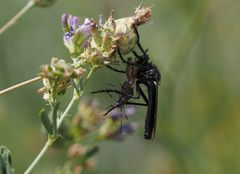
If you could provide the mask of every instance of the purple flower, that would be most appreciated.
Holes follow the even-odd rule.
[[[65,13],[62,15],[62,16],[61,20],[63,29],[67,29],[68,27],[68,19],[69,15]]]
[[[69,49],[70,53],[74,53],[75,49],[74,44],[74,35],[69,32],[66,32],[64,38],[63,38],[65,46]]]
[[[138,124],[136,123],[127,123],[129,124],[125,124],[119,127],[119,129],[117,131],[108,138],[118,140],[123,140],[126,136],[131,134],[138,128]]]
[[[119,132],[123,134],[121,135],[127,135],[132,133],[137,129],[138,125],[137,123],[131,123],[127,124],[122,125],[122,127],[120,129],[121,132]]]
[[[83,24],[81,24],[79,23],[79,19],[77,16],[73,16],[65,14],[63,14],[62,19],[62,25],[65,33],[63,38],[64,44],[69,50],[70,53],[75,55],[76,56],[80,55],[83,51],[84,47],[85,49],[88,44],[88,41],[91,34],[91,20],[87,18],[85,20]]]
[[[123,109],[119,108],[115,108],[112,112],[111,110],[111,116],[113,120],[118,120],[126,117],[127,115],[127,117],[131,116],[136,112],[136,108],[134,106],[130,106]]]
[[[84,33],[86,38],[87,37],[91,34],[91,20],[87,18],[85,18],[85,20],[83,24],[79,26],[78,31],[78,33]]]
[[[73,16],[71,19],[70,23],[70,27],[71,29],[69,30],[73,31],[79,28],[79,18],[77,16]]]

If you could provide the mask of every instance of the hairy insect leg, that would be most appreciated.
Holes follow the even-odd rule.
[[[133,53],[135,57],[139,58],[140,56],[134,51],[131,52]]]
[[[111,105],[107,107],[108,108],[105,108],[109,110],[102,116],[105,116],[109,114],[110,112],[116,108],[118,107],[114,105]]]
[[[123,63],[127,64],[128,65],[137,66],[137,64],[135,63],[131,63],[125,60],[122,55],[119,48],[118,49],[118,53]]]
[[[118,90],[110,89],[100,89],[102,90],[91,91],[92,94],[101,93],[112,93],[110,92],[116,93],[121,95],[125,95],[125,94]]]
[[[137,44],[139,48],[144,55],[146,54],[146,51],[145,51],[140,43],[140,36],[136,26],[134,24],[133,27],[137,36]]]
[[[145,94],[144,93],[140,85],[142,82],[141,80],[137,80],[136,83],[136,90],[138,94],[139,92],[139,95],[143,97],[143,98],[147,105],[149,102],[149,101]]]
[[[129,63],[123,58],[123,57],[120,51],[119,47],[118,46],[117,50],[120,57],[122,61],[123,62],[127,64]]]
[[[148,106],[148,104],[144,103],[131,102],[127,102],[124,104],[129,105],[135,105],[144,106]]]

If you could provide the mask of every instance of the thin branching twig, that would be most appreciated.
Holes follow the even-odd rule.
[[[50,138],[48,138],[48,139],[40,152],[30,165],[24,173],[25,174],[29,174],[34,168],[38,163],[43,156],[47,151],[48,149],[52,144],[54,140]],[[57,127],[58,129],[61,125],[64,119],[68,114],[70,110],[73,106],[76,100],[77,100],[76,95],[76,90],[74,90],[74,93],[72,98],[70,102],[64,112],[61,116],[59,120],[57,122]]]
[[[4,94],[17,89],[24,86],[28,84],[30,84],[34,82],[38,81],[42,79],[42,77],[38,76],[36,77],[31,79],[20,83],[5,89],[0,91],[0,95]]]
[[[30,0],[17,14],[8,21],[5,25],[0,28],[0,36],[3,33],[13,25],[27,12],[35,5],[36,1],[34,0]]]

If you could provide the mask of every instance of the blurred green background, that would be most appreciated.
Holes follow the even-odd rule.
[[[154,4],[152,20],[146,25],[140,27],[141,42],[145,48],[149,48],[149,52],[153,62],[158,66],[162,74],[161,85],[159,89],[158,120],[156,137],[154,141],[146,141],[143,137],[144,120],[146,108],[139,108],[134,120],[138,121],[140,125],[136,133],[121,143],[117,142],[105,142],[100,145],[100,152],[97,157],[97,169],[88,173],[113,174],[212,174],[240,174],[240,105],[240,82],[238,76],[240,72],[240,25],[239,21],[240,1],[236,0],[151,0],[142,2],[146,6]],[[115,17],[119,18],[132,15],[136,7],[140,4],[142,0],[98,0],[90,0],[86,1],[76,0],[58,0],[53,6],[46,8],[34,8],[28,13],[13,27],[0,36],[0,90],[36,76],[40,65],[49,63],[52,56],[68,59],[69,55],[62,42],[61,15],[65,12],[83,17],[92,17],[96,19],[101,13],[107,18],[112,10],[116,10]],[[0,97],[0,144],[8,146],[13,156],[13,163],[16,173],[22,173],[42,147],[44,140],[40,134],[40,120],[37,114],[40,108],[44,105],[44,101],[36,92],[41,86],[40,81]],[[51,149],[33,172],[37,174],[43,173],[47,174],[54,173],[57,165],[62,164],[65,157],[65,152]],[[27,0],[0,0],[0,27],[25,5]],[[113,80],[112,75],[107,69],[95,73],[88,86],[89,90],[104,87],[109,83],[120,84],[125,78],[117,74]],[[93,96],[85,92],[85,96],[98,99],[104,108],[113,100],[106,96]],[[66,97],[66,102],[70,99]]]

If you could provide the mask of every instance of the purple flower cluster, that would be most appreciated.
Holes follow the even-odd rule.
[[[127,135],[131,134],[138,128],[138,124],[136,123],[130,123],[122,124],[121,122],[121,126],[118,126],[118,127],[115,131],[111,132],[108,136],[109,139],[119,140],[123,140]],[[118,121],[123,118],[126,117],[132,116],[136,112],[136,108],[132,106],[130,107],[126,107],[123,112],[120,108],[118,108],[114,109],[110,114],[111,117],[113,121],[114,122]]]
[[[74,55],[72,56],[76,56],[80,55],[87,46],[91,35],[91,25],[92,23],[90,19],[88,18],[86,18],[83,24],[80,24],[79,19],[77,16],[67,15],[69,14],[63,14],[62,17],[62,25],[64,33],[64,35],[63,40],[65,45],[69,50],[70,54]]]
[[[120,108],[116,108],[110,113],[113,120],[118,120],[123,118],[124,117],[132,116],[136,111],[136,108],[132,106],[128,106],[130,107],[126,107],[123,112],[122,110],[121,112],[121,109]]]

